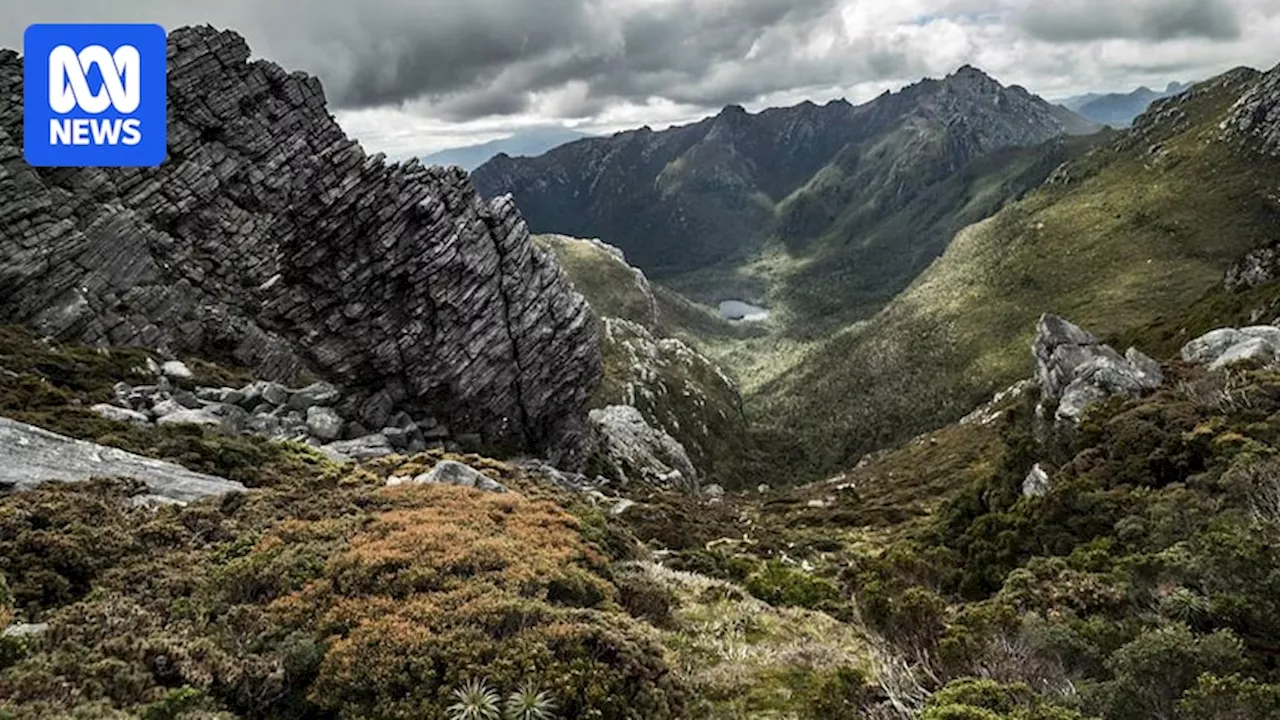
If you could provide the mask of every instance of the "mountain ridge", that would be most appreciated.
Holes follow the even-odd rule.
[[[593,136],[563,127],[521,129],[510,136],[486,142],[440,150],[421,157],[424,165],[457,166],[469,172],[500,154],[516,157],[537,156],[566,143]]]
[[[754,114],[732,105],[698,122],[661,131],[644,128],[576,142],[535,158],[496,158],[473,172],[473,180],[486,198],[511,193],[535,231],[598,238],[620,247],[633,262],[659,281],[718,266],[730,268],[749,259],[783,236],[789,252],[801,263],[819,247],[837,248],[855,242],[859,229],[889,217],[961,167],[995,150],[1038,145],[1056,137],[1095,131],[1097,127],[1017,86],[1005,87],[976,68],[968,65],[941,79],[928,79],[858,106],[842,101],[767,109]],[[889,254],[914,252],[909,234],[887,243]]]

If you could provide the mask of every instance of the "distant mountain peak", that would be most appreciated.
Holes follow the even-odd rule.
[[[957,77],[974,76],[987,78],[991,78],[987,73],[971,64],[966,63],[951,74],[950,77]]]

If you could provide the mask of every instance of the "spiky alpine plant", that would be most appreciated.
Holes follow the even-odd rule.
[[[452,691],[457,701],[447,709],[449,720],[501,720],[500,697],[497,692],[490,687],[485,679],[472,679]]]
[[[552,720],[555,716],[556,704],[548,693],[539,689],[535,683],[526,682],[510,694],[507,700],[506,713],[506,720]]]

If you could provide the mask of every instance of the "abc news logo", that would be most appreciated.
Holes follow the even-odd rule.
[[[24,38],[24,151],[29,164],[41,166],[156,166],[164,160],[166,149],[166,35],[158,25],[62,25],[30,25]]]
[[[112,107],[120,114],[135,113],[141,102],[140,56],[136,47],[129,45],[120,46],[113,54],[101,45],[88,46],[78,53],[69,46],[61,45],[49,53],[49,104],[54,113],[67,114],[79,109],[86,113],[99,114]],[[140,119],[109,119],[92,117],[71,119],[50,119],[50,145],[137,145],[142,139]],[[97,68],[102,76],[102,87],[97,93],[91,92],[85,68]]]

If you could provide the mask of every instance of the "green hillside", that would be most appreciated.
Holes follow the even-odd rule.
[[[1280,212],[1272,199],[1280,165],[1237,142],[1222,140],[1219,126],[1239,97],[1260,75],[1241,69],[1200,86],[1190,94],[1160,103],[1125,134],[1087,156],[1064,166],[1041,188],[991,218],[961,231],[942,256],[875,319],[843,330],[749,400],[762,433],[788,446],[803,446],[807,473],[827,472],[855,460],[863,452],[898,441],[962,415],[993,392],[1031,374],[1027,345],[1034,320],[1041,312],[1061,313],[1106,336],[1121,335],[1176,313],[1220,285],[1225,268],[1248,251],[1273,239]],[[784,457],[793,467],[798,453]]]

